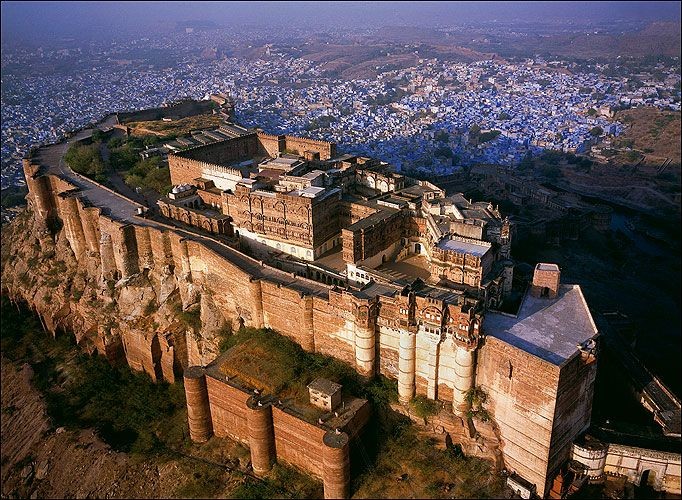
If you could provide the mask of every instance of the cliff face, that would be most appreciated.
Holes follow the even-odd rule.
[[[187,365],[205,365],[217,355],[217,339],[228,323],[214,303],[210,293],[201,285],[192,283],[189,275],[174,271],[174,266],[167,265],[138,270],[121,279],[107,268],[107,259],[96,252],[83,251],[77,260],[72,245],[67,237],[67,223],[55,222],[49,230],[35,214],[30,204],[26,211],[2,230],[2,288],[13,300],[24,300],[39,314],[47,330],[55,334],[60,329],[73,332],[79,344],[89,352],[96,351],[112,360],[125,360],[133,369],[146,371],[154,380],[174,381]]]

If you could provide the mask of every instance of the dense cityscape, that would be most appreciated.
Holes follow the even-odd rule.
[[[681,171],[682,45],[679,2],[105,2],[32,2],[2,1],[0,174],[1,202],[0,289],[2,379],[1,498],[681,498],[682,419],[680,367],[682,214]]]
[[[151,60],[121,59],[121,42],[82,48],[2,50],[2,187],[21,181],[20,160],[30,146],[57,141],[67,132],[97,120],[111,112],[157,106],[187,97],[201,99],[213,92],[229,93],[236,101],[237,119],[247,126],[258,126],[273,132],[301,133],[313,137],[337,142],[341,149],[380,157],[400,170],[431,174],[448,174],[461,166],[475,163],[516,164],[527,154],[552,149],[584,154],[602,136],[620,134],[623,124],[609,120],[616,108],[647,105],[672,110],[680,110],[680,85],[679,62],[654,64],[650,72],[633,77],[609,76],[618,65],[596,64],[584,71],[570,72],[567,63],[539,58],[510,63],[491,61],[454,63],[418,58],[416,66],[402,69],[376,68],[377,78],[344,80],[329,77],[323,64],[290,55],[269,44],[258,58],[226,57],[213,47],[185,55],[181,49],[194,34],[204,43],[219,43],[214,33],[208,40],[203,33],[180,33],[152,43],[146,38],[131,41],[127,51],[146,45],[153,49],[178,50],[183,60],[172,68]],[[12,69],[25,64],[61,64],[66,60],[74,64],[58,74],[25,74]],[[485,134],[483,140],[471,141],[468,133],[473,125]]]

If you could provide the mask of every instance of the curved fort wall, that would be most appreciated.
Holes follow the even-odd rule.
[[[213,433],[218,437],[229,437],[249,446],[253,470],[256,475],[262,475],[268,472],[275,461],[281,460],[306,471],[323,481],[325,498],[348,498],[350,489],[350,472],[349,449],[350,442],[358,433],[350,436],[344,432],[335,432],[306,421],[292,413],[289,409],[267,399],[261,399],[245,389],[206,373],[204,368],[195,365],[185,370],[185,389],[187,397],[191,439],[197,442],[205,442]],[[359,411],[352,423],[352,428],[361,429],[369,417],[366,402],[365,409]]]

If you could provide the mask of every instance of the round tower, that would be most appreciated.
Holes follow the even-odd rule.
[[[455,346],[455,350],[453,404],[453,410],[455,414],[461,417],[465,415],[470,408],[466,396],[468,391],[474,387],[474,383],[476,363],[476,351],[479,345],[480,337],[480,316],[470,311],[469,318],[465,320],[464,317],[460,317],[460,323],[456,328],[451,330],[451,338]]]
[[[255,474],[261,476],[265,474],[270,470],[275,459],[275,449],[274,432],[272,416],[272,408],[270,404],[262,404],[258,398],[252,396],[246,402],[247,407],[246,411],[248,432],[252,466]]]
[[[401,330],[399,342],[399,362],[398,385],[399,401],[404,404],[409,402],[414,397],[415,385],[416,346],[416,334],[407,330]]]
[[[184,385],[186,397],[190,438],[195,442],[202,443],[206,441],[211,437],[213,430],[206,381],[205,372],[203,368],[198,366],[190,366],[184,372]]]
[[[323,438],[323,468],[322,473],[323,477],[324,499],[344,499],[349,497],[350,489],[350,470],[349,447],[349,439],[347,433],[337,431],[328,431]]]
[[[357,371],[362,375],[366,377],[373,377],[375,373],[375,337],[374,322],[371,316],[371,307],[363,305],[356,309],[355,328],[355,344],[356,366]]]
[[[572,444],[572,459],[583,464],[586,468],[587,477],[591,480],[600,479],[604,474],[604,469],[608,452],[608,445],[601,442],[593,438],[587,437]]]
[[[468,411],[469,407],[466,397],[467,392],[474,386],[475,350],[461,345],[457,345],[455,356],[455,378],[453,396],[453,410],[456,415],[463,416]]]

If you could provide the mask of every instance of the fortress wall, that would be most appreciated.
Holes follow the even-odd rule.
[[[78,207],[78,202],[74,195],[76,193],[62,192],[56,198],[59,215],[64,225],[65,234],[77,261],[81,260],[87,248],[85,235],[81,221],[81,214]]]
[[[454,390],[457,376],[455,372],[456,360],[456,347],[453,342],[449,341],[441,342],[439,353],[438,376],[438,384],[437,389],[438,399],[446,401],[453,401],[454,397]]]
[[[285,147],[287,150],[296,151],[300,156],[306,151],[320,152],[320,160],[327,160],[335,156],[336,156],[336,145],[329,142],[285,135]]]
[[[160,358],[156,361],[157,365],[155,369],[159,379],[166,381],[172,384],[175,383],[176,375],[175,371],[176,359],[175,347],[173,344],[172,336],[168,334],[159,333],[156,335],[159,346],[160,354]]]
[[[116,113],[118,121],[121,124],[133,121],[147,121],[158,120],[164,117],[171,116],[178,116],[182,118],[202,114],[207,114],[211,112],[212,108],[212,101],[203,101],[186,100],[167,107],[160,107],[143,110],[139,110],[128,112],[120,112]]]
[[[272,157],[277,157],[279,152],[285,148],[284,141],[285,140],[281,140],[281,136],[274,135],[268,134],[262,132],[258,132],[257,135],[259,141],[260,147],[262,154]],[[279,146],[281,141],[281,147]]]
[[[298,418],[277,407],[272,407],[273,424],[275,431],[275,446],[278,460],[283,460],[306,471],[319,478],[323,478],[322,462],[323,444],[322,442],[325,430]]]
[[[249,437],[248,424],[246,414],[246,403],[251,395],[249,393],[217,380],[207,375],[206,381],[212,426],[214,434],[218,437],[229,437],[248,446],[249,442]]]
[[[325,498],[345,498],[349,497],[350,479],[349,436],[344,432],[329,431],[295,416],[292,410],[281,408],[270,403],[258,404],[258,399],[245,389],[239,388],[210,376],[204,376],[202,368],[195,366],[187,369],[185,373],[185,383],[188,405],[188,417],[192,440],[199,442],[206,441],[212,432],[218,437],[229,437],[249,446],[254,472],[258,475],[263,475],[270,469],[272,462],[282,460],[323,480]],[[353,437],[358,436],[370,416],[370,405],[365,405],[356,414],[349,425]]]
[[[119,228],[119,231],[111,237],[114,243],[115,255],[116,260],[123,277],[128,277],[140,272],[135,230],[135,226],[131,224],[127,224]]]
[[[36,214],[36,219],[46,223],[50,217],[56,215],[55,191],[53,189],[49,175],[40,175],[40,165],[34,163],[28,159],[24,159],[22,164],[29,193],[29,199],[32,203]]]
[[[539,493],[546,490],[549,447],[552,430],[560,368],[493,337],[487,337],[478,354],[476,384],[482,387],[488,395],[488,408],[499,427],[502,441],[501,449],[504,453],[505,466],[535,484]]]
[[[319,297],[313,297],[313,320],[315,328],[314,337],[316,352],[335,357],[355,367],[355,324],[353,320],[343,317],[348,315],[344,310]],[[332,291],[329,298],[332,298]]]
[[[118,243],[120,238],[118,234],[121,224],[106,217],[99,216],[99,227],[101,236],[100,243],[100,250],[103,272],[112,272],[123,273],[123,264],[120,259],[120,250],[117,252],[115,247]]]
[[[204,171],[209,172],[213,170],[226,171],[235,169],[225,168],[227,164],[259,156],[260,144],[255,133],[182,151],[175,154],[169,154],[169,166],[172,185],[192,183],[195,178],[201,177]]]
[[[436,389],[438,381],[438,373],[437,369],[439,358],[440,345],[429,338],[425,335],[417,333],[416,342],[415,376],[417,381],[416,388],[418,393],[433,399],[437,399]]]
[[[149,240],[153,261],[153,267],[158,270],[162,270],[166,266],[172,266],[174,263],[172,252],[171,243],[168,232],[163,232],[155,228],[148,228]]]
[[[571,458],[571,449],[573,441],[584,431],[589,428],[597,369],[597,362],[593,359],[588,364],[578,354],[561,367],[558,384],[552,439],[550,447],[554,452],[549,458],[548,477],[552,478],[556,473],[563,462]]]
[[[379,372],[388,378],[395,379],[399,379],[399,362],[400,340],[400,330],[398,329],[385,326],[378,326],[378,330],[377,335],[378,339],[378,352],[379,362],[378,364]]]
[[[304,325],[302,321],[304,312],[303,303],[303,299],[297,291],[266,281],[261,281],[262,307],[264,323],[265,326],[271,328],[288,337],[300,345],[305,345],[305,341],[303,329]]]
[[[151,340],[147,338],[145,334],[138,330],[128,330],[128,334],[122,337],[123,347],[127,363],[131,369],[147,373],[154,379],[156,379],[155,375],[154,364],[152,357]]]
[[[259,142],[256,134],[250,134],[214,143],[183,151],[180,155],[187,158],[218,165],[225,165],[231,162],[250,159],[258,155],[259,149]]]
[[[201,168],[200,163],[196,160],[177,156],[173,154],[168,154],[169,163],[169,167],[172,185],[187,184],[193,183],[194,179],[201,176]]]
[[[250,276],[244,271],[205,247],[201,247],[201,257],[205,264],[204,285],[212,294],[212,299],[218,309],[222,314],[227,322],[231,322],[235,330],[239,325],[240,316],[247,326],[253,326],[257,321],[256,314],[258,310],[258,304],[254,303],[254,299],[251,289]]]
[[[181,235],[174,233],[170,233],[169,236],[171,247],[171,251],[176,272],[176,275],[178,275],[185,279],[191,279],[191,270],[189,262],[189,257],[187,249],[187,242]]]
[[[95,207],[85,207],[82,203],[78,203],[79,207],[80,215],[85,237],[87,250],[94,255],[99,255],[99,241],[101,236],[99,230],[99,225],[100,209]]]
[[[140,269],[150,269],[154,267],[154,260],[149,229],[148,227],[134,226],[135,234],[135,239],[137,243],[137,251]]]

